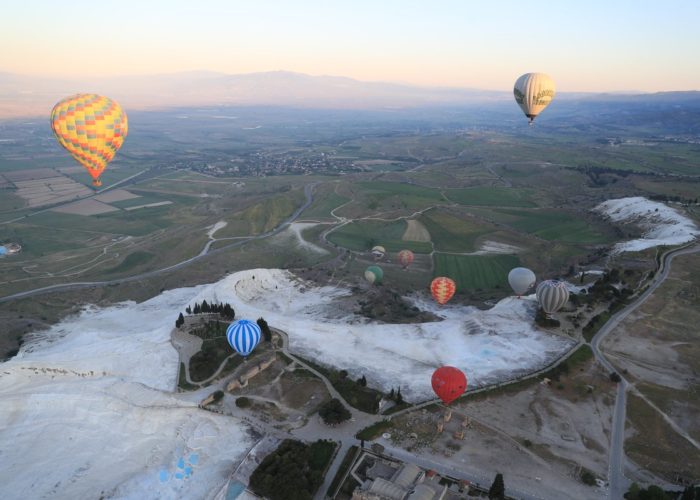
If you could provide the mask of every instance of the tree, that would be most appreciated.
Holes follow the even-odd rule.
[[[397,404],[401,404],[404,402],[403,399],[401,392],[400,385],[396,394],[396,402]]]
[[[263,335],[264,340],[268,342],[271,342],[272,338],[271,333],[271,331],[268,324],[262,317],[257,320],[257,324],[260,328]]]
[[[616,372],[611,372],[609,377],[612,382],[617,383],[621,382],[621,376]]]
[[[176,327],[179,328],[183,325],[185,321],[182,313],[180,313],[176,322]]]
[[[392,387],[390,392],[389,395],[389,399],[393,400],[395,396],[395,391],[393,387]]]
[[[196,315],[201,313],[201,309],[199,303],[195,303],[193,311],[194,312],[192,313]]]
[[[190,306],[188,306],[187,305],[186,312],[188,315],[193,313],[192,312],[192,311]]]
[[[505,500],[505,490],[503,476],[501,473],[497,473],[488,493],[488,498],[491,500]]]
[[[319,411],[319,414],[323,420],[328,425],[334,425],[345,421],[351,418],[351,413],[337,398],[333,398],[322,406]]]
[[[201,307],[202,314],[203,313],[207,313],[211,311],[211,309],[209,305],[206,300],[203,300]]]
[[[235,312],[231,305],[227,303],[224,306],[221,314],[225,319],[232,320],[235,318]]]
[[[358,380],[358,384],[363,387],[366,387],[367,383],[366,377],[364,375],[359,379]]]

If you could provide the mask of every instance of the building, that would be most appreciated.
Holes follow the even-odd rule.
[[[428,474],[414,464],[394,462],[377,456],[372,456],[365,453],[358,461],[351,472],[353,478],[362,484],[353,493],[352,500],[442,500],[447,498],[448,486],[440,483],[440,477],[436,475],[434,471]],[[361,466],[365,458],[371,465],[359,476],[358,469],[365,469]]]

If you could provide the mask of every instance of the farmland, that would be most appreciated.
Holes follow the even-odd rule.
[[[507,277],[509,271],[520,264],[517,256],[507,255],[463,255],[435,254],[435,276],[448,276],[456,281],[458,293],[470,290],[500,288],[504,289],[508,286]]]

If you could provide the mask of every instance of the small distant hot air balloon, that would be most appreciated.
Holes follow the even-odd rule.
[[[121,147],[128,132],[128,122],[126,114],[116,102],[108,98],[94,94],[78,94],[62,100],[55,105],[51,113],[51,123],[53,131],[60,145],[64,147],[79,163],[85,167],[93,179],[93,185],[101,186],[100,176],[117,151]]]
[[[398,254],[398,260],[405,270],[413,261],[414,257],[413,252],[407,249],[403,249]]]
[[[513,92],[516,101],[532,124],[533,120],[548,106],[554,97],[556,92],[556,88],[553,80],[547,75],[543,73],[528,73],[519,77],[515,83]]]
[[[443,305],[449,301],[453,296],[456,290],[456,284],[452,279],[445,277],[437,277],[432,281],[430,286],[431,294],[438,304]]]
[[[257,323],[242,319],[231,324],[227,329],[226,334],[228,342],[234,350],[244,357],[247,357],[259,343],[261,336],[261,330]]]
[[[514,292],[519,297],[526,293],[536,282],[536,277],[533,271],[529,269],[521,267],[516,267],[509,272],[508,277],[508,281]]]
[[[374,265],[369,267],[365,270],[364,275],[365,279],[371,284],[381,284],[383,277],[383,270],[378,266]]]
[[[385,256],[386,252],[385,248],[382,246],[374,246],[371,250],[371,252],[375,260],[379,260],[383,258]]]
[[[444,366],[434,371],[431,380],[431,385],[436,395],[447,405],[462,395],[466,391],[467,385],[467,380],[465,374],[457,368],[450,366]]]
[[[547,280],[540,283],[536,289],[536,296],[542,308],[548,317],[557,311],[566,304],[569,298],[569,293],[566,283],[556,280]]]

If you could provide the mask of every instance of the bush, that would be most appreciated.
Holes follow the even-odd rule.
[[[216,390],[212,395],[214,399],[213,402],[215,403],[220,401],[224,396],[224,392],[221,390]]]
[[[583,483],[590,486],[595,486],[596,484],[596,478],[594,474],[588,470],[583,468],[580,478]]]
[[[351,418],[351,413],[337,398],[333,398],[322,406],[319,411],[319,414],[327,425],[335,425],[345,421]]]
[[[243,397],[238,397],[235,402],[236,406],[240,408],[247,408],[251,406],[252,402],[249,398],[242,396]]]
[[[319,440],[310,446],[298,441],[284,440],[276,451],[266,456],[260,464],[251,475],[249,484],[254,493],[272,500],[311,500],[316,491],[323,481],[323,472],[326,468],[335,448],[334,442]]]
[[[621,376],[616,372],[612,372],[609,377],[612,382],[617,383],[621,382]]]

